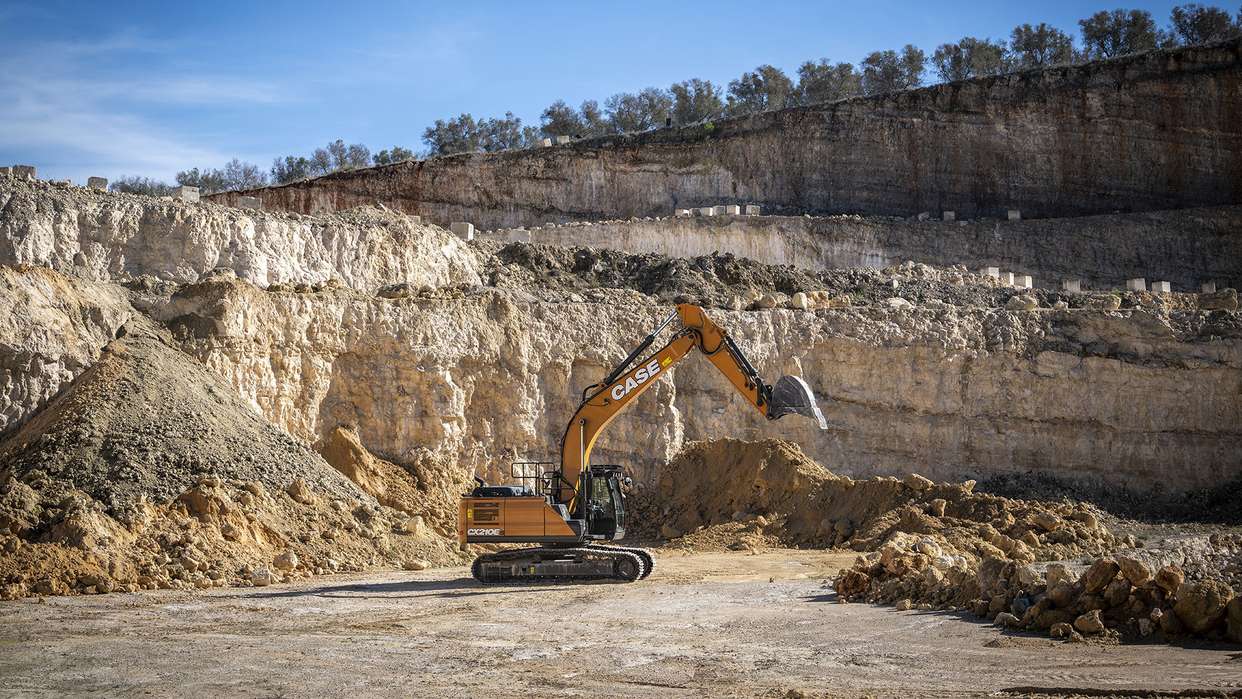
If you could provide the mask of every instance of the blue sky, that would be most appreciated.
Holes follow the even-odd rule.
[[[968,35],[1005,38],[1015,24],[1045,22],[1076,32],[1078,18],[1116,6],[1150,10],[1162,25],[1176,2],[928,2],[877,0],[863,3],[751,1],[598,3],[498,2],[417,3],[413,2],[76,2],[0,0],[0,164],[35,163],[42,177],[84,181],[88,175],[138,174],[170,180],[178,169],[219,166],[234,156],[269,167],[274,156],[305,153],[335,138],[365,143],[374,151],[396,144],[420,150],[422,131],[430,122],[466,111],[480,117],[512,112],[532,124],[545,106],[560,97],[572,104],[698,76],[721,84],[767,62],[793,73],[803,60],[825,58],[855,62],[870,51],[914,43],[930,53],[936,45]],[[1236,14],[1236,0],[1221,5]]]

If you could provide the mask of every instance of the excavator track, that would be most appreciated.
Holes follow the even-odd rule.
[[[654,568],[654,560],[652,554],[646,549],[638,547],[627,547],[612,545],[597,545],[593,547],[609,550],[623,551],[632,553],[640,557],[644,564],[644,571],[639,579],[644,579],[650,575]]]
[[[478,556],[472,565],[472,576],[483,584],[522,582],[559,582],[609,579],[630,582],[646,577],[650,570],[643,555],[636,550],[618,547],[588,546],[584,547],[538,547],[497,552]]]

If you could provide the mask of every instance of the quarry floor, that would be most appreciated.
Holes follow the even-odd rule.
[[[1242,655],[1236,648],[1066,644],[1028,635],[1004,635],[994,628],[954,614],[895,610],[859,604],[838,604],[822,579],[851,562],[853,554],[778,549],[754,555],[739,553],[660,554],[654,576],[640,583],[481,587],[461,568],[336,576],[277,587],[53,598],[0,603],[0,696],[137,695],[345,696],[350,694],[404,696],[784,696],[792,690],[809,695],[894,697],[933,696],[1057,696],[1090,692],[1094,696],[1128,696],[1132,690],[1239,690],[1242,686]]]

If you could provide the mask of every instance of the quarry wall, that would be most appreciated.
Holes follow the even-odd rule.
[[[1203,329],[1207,316],[1197,311],[1168,318],[1147,311],[1018,313],[995,309],[893,309],[869,308],[815,311],[712,312],[736,336],[765,378],[791,372],[809,380],[834,428],[824,433],[796,417],[769,424],[740,400],[710,365],[691,356],[615,421],[595,451],[596,463],[624,463],[644,482],[688,440],[715,437],[792,439],[832,470],[851,475],[922,473],[935,478],[974,477],[1031,470],[1072,480],[1091,480],[1134,489],[1178,490],[1223,482],[1242,474],[1242,345]],[[454,301],[376,299],[337,289],[314,295],[263,292],[245,284],[208,282],[185,289],[156,314],[181,334],[184,348],[225,377],[273,421],[306,440],[321,439],[339,424],[354,425],[367,448],[396,461],[412,461],[422,449],[458,459],[464,467],[499,478],[512,458],[551,458],[583,387],[599,378],[668,310],[664,306],[627,303],[526,303],[497,290]]]
[[[1198,289],[1201,283],[1214,280],[1221,287],[1242,285],[1242,207],[1215,207],[1119,215],[1103,215],[1069,219],[942,221],[914,221],[884,217],[728,216],[620,220],[500,230],[476,234],[478,239],[615,249],[630,252],[654,252],[679,258],[728,252],[766,263],[817,269],[893,266],[908,260],[942,266],[961,264],[975,270],[992,266],[1033,276],[1036,286],[1057,287],[1063,279],[1078,279],[1095,288],[1123,287],[1126,279],[1168,280],[1182,290]]]
[[[765,113],[696,126],[580,141],[568,145],[486,155],[461,155],[346,172],[282,186],[215,195],[213,200],[234,204],[240,196],[258,196],[266,208],[308,213],[325,212],[376,202],[439,222],[468,221],[485,228],[622,217],[666,215],[675,208],[726,203],[757,203],[775,210],[910,216],[923,212],[955,211],[959,219],[1001,215],[1018,208],[1028,219],[1242,203],[1242,39],[1219,44],[1147,53],[1100,62],[945,84],[918,90]]]
[[[368,290],[393,282],[436,285],[479,282],[473,259],[465,244],[445,231],[393,212],[370,208],[316,218],[138,196],[100,192],[83,188],[0,178],[0,264],[36,264],[101,282],[146,274],[176,282],[193,281],[216,267],[229,267],[240,277],[259,285],[318,283],[334,278],[351,287]]]

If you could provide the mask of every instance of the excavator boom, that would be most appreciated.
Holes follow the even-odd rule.
[[[536,543],[544,546],[483,555],[474,562],[474,576],[484,583],[513,579],[598,578],[638,579],[651,573],[652,557],[644,550],[591,543],[623,538],[625,521],[624,502],[620,486],[620,466],[592,465],[590,452],[602,431],[625,408],[696,348],[719,370],[742,397],[770,421],[793,413],[813,418],[823,430],[827,426],[809,386],[799,377],[783,376],[773,385],[766,384],[735,342],[696,305],[681,304],[601,381],[588,387],[561,440],[560,467],[535,475],[535,487],[481,485],[462,500],[459,515],[460,543]],[[644,357],[660,334],[677,319],[681,326],[664,346]]]

